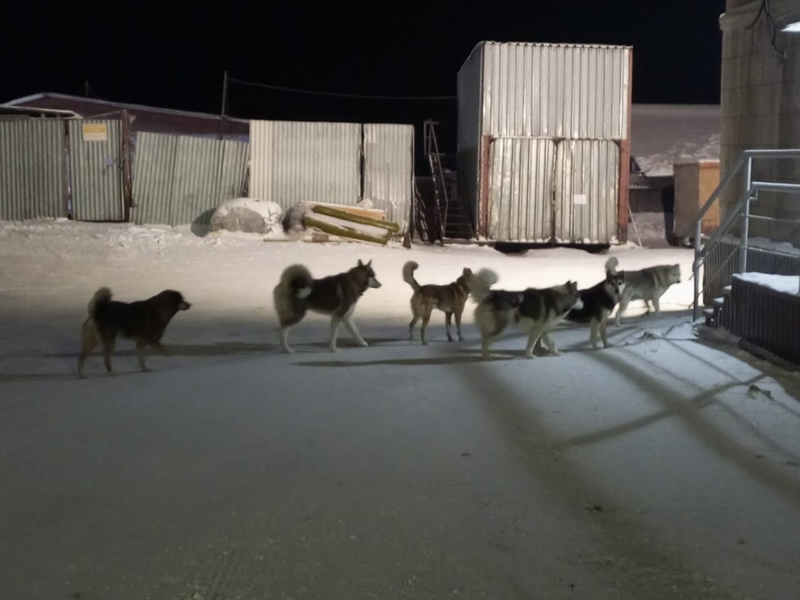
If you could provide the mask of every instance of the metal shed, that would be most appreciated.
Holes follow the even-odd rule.
[[[632,48],[621,46],[481,42],[476,46],[458,73],[458,148],[459,192],[462,202],[473,214],[479,235],[490,241],[568,244],[606,244],[623,242],[627,239],[631,96]]]

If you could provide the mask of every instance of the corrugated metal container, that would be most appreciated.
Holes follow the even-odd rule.
[[[72,206],[72,215],[76,220],[91,221],[123,221],[124,215],[121,158],[121,122],[117,120],[69,120],[68,125]]]
[[[553,177],[556,146],[552,139],[502,138],[493,141],[490,147],[489,195],[491,211],[490,226],[496,241],[511,241],[546,242],[552,238],[552,215]]]
[[[482,86],[472,92],[481,96],[481,134],[495,137],[511,136],[617,140],[627,137],[629,69],[630,48],[619,46],[570,45],[484,42],[477,50],[482,54]]]
[[[392,124],[365,124],[363,144],[364,164],[364,183],[363,198],[371,200],[375,208],[385,210],[387,220],[405,225],[408,221],[413,189],[413,151],[414,131],[413,126]]]
[[[59,120],[25,119],[0,121],[0,220],[19,220],[41,218],[66,217],[63,122]]]
[[[137,140],[136,159],[134,166],[134,218],[137,223],[157,223],[174,225],[195,224],[208,224],[213,210],[226,200],[241,196],[245,181],[248,145],[240,142],[163,134],[140,133]]]
[[[475,48],[459,71],[457,80],[458,112],[458,121],[457,138],[459,193],[465,207],[472,211],[473,223],[478,223],[479,198],[478,187],[481,158],[481,94],[474,91],[482,88],[482,54],[480,45]]]
[[[563,140],[557,146],[555,189],[555,223],[554,236],[557,243],[596,244],[615,243],[617,235],[617,206],[619,182],[619,148],[615,142],[598,140]]]
[[[302,201],[311,201],[353,205],[361,199],[360,151],[362,125],[350,123],[333,123],[266,121],[251,121],[251,158],[249,195],[260,200],[276,202],[285,210]]]
[[[614,243],[627,228],[627,184],[619,182],[620,165],[628,161],[630,129],[631,48],[618,46],[572,45],[481,42],[475,48],[458,73],[459,129],[459,181],[461,198],[475,213],[480,234],[492,240],[505,240],[512,229],[530,231],[521,223],[498,232],[492,229],[501,222],[493,216],[519,212],[519,196],[498,195],[492,179],[497,162],[495,147],[513,152],[522,147],[518,141],[496,145],[499,139],[548,139],[557,144],[564,140],[592,140],[616,143],[617,162],[615,184],[618,196],[614,199],[614,225],[607,216],[609,205],[605,203],[577,211],[561,206],[551,213],[554,220],[549,227],[539,226],[531,230],[535,237],[516,241],[539,242],[545,230],[552,233],[545,241],[590,240],[594,243]],[[606,190],[611,181],[610,168],[604,163],[600,170],[588,169],[588,176],[603,173],[604,180],[594,183],[581,183],[597,190]],[[508,173],[506,177],[517,178],[519,189],[540,187],[541,182],[522,183],[526,173]],[[560,179],[564,191],[568,180],[573,185],[572,175],[559,174],[557,169],[569,163],[555,161],[556,179]],[[584,152],[599,152],[596,161],[612,155],[610,146],[603,152],[596,146]],[[546,214],[547,206],[527,207],[523,214]],[[508,200],[517,203],[517,207],[494,206],[492,202]],[[531,201],[549,203],[552,199],[538,193]]]

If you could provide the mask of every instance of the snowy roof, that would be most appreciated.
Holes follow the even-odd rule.
[[[633,104],[632,109],[631,140],[631,154],[645,175],[652,177],[673,176],[673,163],[689,160],[719,160],[719,146],[721,123],[720,105],[675,105],[653,104]]]

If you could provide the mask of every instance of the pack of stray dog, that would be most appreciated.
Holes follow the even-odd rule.
[[[475,321],[481,336],[483,358],[491,358],[491,343],[512,325],[528,334],[524,355],[530,359],[545,345],[552,356],[560,354],[551,333],[562,321],[589,326],[591,346],[597,350],[599,335],[605,348],[610,346],[607,337],[607,322],[616,308],[616,325],[620,324],[622,315],[632,300],[644,300],[649,313],[651,305],[660,317],[659,299],[672,285],[680,282],[680,265],[659,265],[635,271],[618,271],[618,259],[612,256],[605,264],[605,277],[590,288],[580,289],[574,280],[546,288],[528,288],[516,291],[491,288],[499,281],[498,274],[485,268],[474,274],[468,266],[449,284],[419,284],[414,276],[419,264],[409,260],[402,269],[402,278],[412,288],[409,339],[413,339],[414,326],[421,320],[420,337],[423,345],[427,345],[426,333],[434,308],[445,313],[447,339],[452,343],[451,322],[454,315],[458,339],[463,342],[461,319],[468,297],[476,302]],[[353,316],[358,302],[368,289],[381,287],[371,262],[363,263],[360,259],[356,266],[344,272],[315,279],[305,265],[297,264],[286,267],[273,291],[273,302],[278,317],[280,348],[287,353],[294,352],[287,341],[290,328],[303,320],[309,310],[330,316],[329,350],[336,353],[339,327],[343,323],[361,347],[369,346],[357,328]],[[161,341],[169,322],[178,312],[188,310],[191,306],[177,290],[165,290],[148,299],[128,303],[115,301],[109,288],[103,287],[95,292],[88,305],[88,318],[84,321],[81,332],[81,349],[78,359],[78,375],[83,378],[85,361],[97,345],[102,345],[106,370],[112,372],[111,359],[117,336],[134,341],[140,369],[146,372],[145,349],[150,346],[167,355]]]

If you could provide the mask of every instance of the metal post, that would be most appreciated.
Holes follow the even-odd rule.
[[[739,273],[745,273],[747,269],[747,259],[749,228],[750,205],[751,195],[750,190],[752,182],[752,166],[753,158],[748,156],[745,168],[745,188],[747,197],[744,204],[744,208],[742,213],[743,221],[743,225],[740,234],[739,259]]]
[[[220,139],[223,139],[224,135],[223,129],[224,125],[224,120],[226,115],[227,105],[228,83],[228,75],[227,71],[228,70],[224,71],[223,80],[222,99],[220,119]]]

